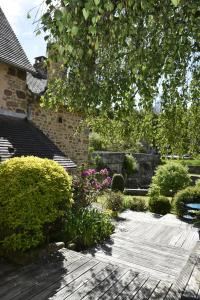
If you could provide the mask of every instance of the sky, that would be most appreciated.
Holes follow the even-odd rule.
[[[0,0],[0,5],[10,24],[22,46],[28,58],[33,65],[34,61],[34,57],[40,56],[42,55],[46,56],[46,45],[42,35],[38,36],[34,33],[35,26],[37,25],[33,25],[33,20],[37,10],[38,5],[40,5],[43,0]],[[35,7],[31,14],[32,18],[28,20],[27,15],[28,11]]]

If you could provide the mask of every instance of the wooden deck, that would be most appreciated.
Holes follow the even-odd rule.
[[[65,249],[60,250],[46,259],[39,262],[16,270],[7,265],[0,265],[0,300],[16,299],[25,300],[32,299],[36,300],[52,299],[61,300],[66,299],[70,300],[89,299],[94,300],[98,299],[107,300],[117,299],[156,300],[200,299],[200,244],[196,229],[178,220],[173,215],[167,215],[162,218],[149,214],[129,212],[125,212],[118,223],[116,232],[112,235],[111,239],[102,245],[84,253],[79,253]]]

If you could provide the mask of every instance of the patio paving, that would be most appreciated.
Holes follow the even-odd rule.
[[[6,264],[0,264],[0,300],[19,299],[23,300],[28,299],[42,300],[47,299],[66,299],[70,300],[89,299],[93,300],[100,299],[149,299],[154,300],[200,299],[200,243],[198,237],[197,230],[191,226],[177,219],[172,215],[167,215],[163,217],[153,215],[149,213],[140,213],[128,211],[121,214],[116,231],[109,240],[101,245],[83,253],[79,253],[63,248],[45,259],[25,267],[14,269]]]

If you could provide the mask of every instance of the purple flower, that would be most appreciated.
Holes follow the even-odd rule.
[[[90,176],[90,172],[89,174],[88,170],[83,170],[85,171],[82,171],[81,175],[82,177],[86,177]]]
[[[90,169],[82,171],[81,175],[82,177],[86,177],[96,174],[96,170],[94,169]]]
[[[109,173],[107,169],[106,168],[99,171],[101,172],[98,172],[102,175],[108,176],[108,172]]]
[[[112,180],[111,177],[107,177],[107,178],[103,180],[102,185],[104,187],[109,187],[111,183]]]

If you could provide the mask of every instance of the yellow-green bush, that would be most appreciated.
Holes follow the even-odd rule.
[[[200,203],[200,186],[198,185],[196,186],[188,187],[178,192],[175,196],[173,202],[175,209],[176,213],[179,217],[183,217],[187,212],[186,204],[193,203]]]
[[[1,164],[0,165],[0,248],[4,251],[23,251],[37,246],[45,242],[48,237],[48,231],[54,227],[62,218],[67,213],[67,208],[71,206],[72,199],[71,196],[71,178],[63,168],[55,162],[51,160],[34,157],[21,157],[19,158],[13,158]]]

